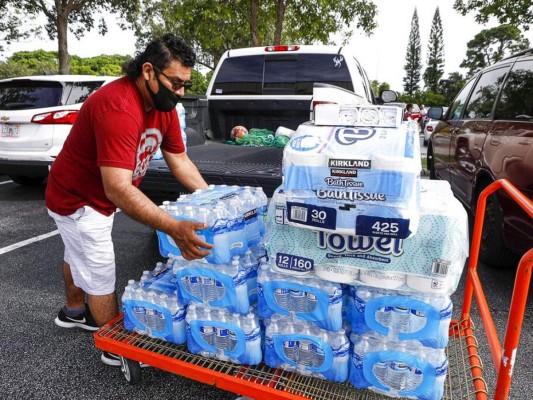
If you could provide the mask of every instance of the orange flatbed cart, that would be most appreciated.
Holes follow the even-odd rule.
[[[498,190],[505,190],[533,219],[533,203],[506,180],[499,180],[490,185],[481,193],[477,206],[476,215],[483,216],[475,220],[460,320],[452,320],[449,331],[450,340],[446,350],[448,361],[448,370],[443,399],[504,400],[508,398],[526,305],[533,264],[533,249],[529,250],[521,259],[517,270],[503,346],[497,333],[477,271],[478,258],[486,201],[488,196]],[[359,390],[347,382],[341,384],[268,367],[262,363],[256,366],[234,364],[188,353],[186,345],[177,345],[124,330],[123,315],[119,315],[94,334],[96,348],[121,355],[122,372],[129,383],[134,384],[140,380],[142,363],[238,394],[258,400],[331,400],[386,399],[390,398],[365,390]],[[494,365],[496,380],[493,395],[489,394],[488,386],[483,376],[483,366],[478,351],[478,342],[475,335],[475,329],[471,316],[472,299],[475,299]]]

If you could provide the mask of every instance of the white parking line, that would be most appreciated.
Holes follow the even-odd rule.
[[[40,235],[11,245],[3,248],[0,248],[0,255],[4,254],[17,249],[36,242],[43,240],[56,235],[59,234],[59,230],[55,230],[48,233]],[[117,208],[116,214],[121,212],[121,210]]]
[[[0,185],[9,183],[13,183],[13,181],[11,180],[7,180],[9,181],[0,182]]]
[[[0,248],[0,255],[7,253],[11,251],[25,246],[45,239],[56,235],[59,234],[59,230],[55,230],[48,233],[31,238],[11,245],[3,248]]]

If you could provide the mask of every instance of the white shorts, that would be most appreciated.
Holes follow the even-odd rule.
[[[62,216],[48,210],[49,214],[55,221],[65,246],[64,261],[69,264],[74,284],[88,294],[95,295],[106,295],[115,292],[115,254],[111,236],[114,214],[108,217],[87,206],[79,208],[73,215]]]

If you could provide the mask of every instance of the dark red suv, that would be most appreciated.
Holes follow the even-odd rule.
[[[429,118],[441,119],[430,138],[427,151],[427,162],[431,179],[443,179],[449,181],[455,195],[473,216],[479,194],[489,183],[502,178],[507,179],[527,196],[533,200],[533,48],[507,58],[483,70],[470,80],[457,96],[443,117],[441,109],[432,107]],[[488,199],[480,254],[480,260],[489,265],[507,266],[516,263],[518,256],[533,247],[533,222],[520,207],[501,190]]]

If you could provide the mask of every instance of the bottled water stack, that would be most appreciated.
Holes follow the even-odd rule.
[[[187,341],[188,350],[192,353],[234,363],[256,365],[262,361],[261,330],[257,314],[252,307],[246,314],[232,313],[223,308],[214,308],[206,305],[191,303],[188,307],[186,319]]]
[[[453,308],[452,302],[448,296],[432,296],[425,294],[413,292],[405,292],[361,286],[350,287],[350,292],[346,317],[350,324],[354,333],[359,334],[369,333],[385,336],[390,340],[403,341],[413,340],[418,341],[421,345],[433,348],[445,348],[449,338],[449,327],[451,320]]]
[[[267,323],[265,334],[265,354],[264,361],[271,368],[280,368],[290,371],[295,371],[301,374],[337,382],[345,382],[348,376],[349,352],[350,344],[344,328],[334,332],[322,329],[306,321],[298,319],[292,316],[285,317],[275,313]]]
[[[267,198],[261,187],[244,187],[221,185],[210,185],[208,189],[198,190],[191,194],[181,196],[174,202],[166,201],[159,207],[178,219],[193,220],[207,224],[208,228],[196,232],[207,243],[213,244],[214,248],[206,258],[207,262],[214,264],[227,264],[235,254],[241,256],[246,253],[247,249],[260,245],[261,239],[265,233],[265,225],[267,206]],[[170,254],[181,255],[180,250],[170,236],[158,230],[159,248],[161,253],[165,258]]]
[[[126,329],[144,335],[155,338],[159,338],[172,343],[181,344],[185,343],[186,339],[185,312],[185,307],[177,302],[177,297],[176,290],[170,294],[164,291],[154,290],[143,287],[142,283],[130,279],[122,297],[122,307],[124,315],[124,325]]]
[[[173,261],[173,271],[176,277],[178,288],[178,298],[179,302],[186,305],[193,301],[214,307],[226,307],[229,311],[242,314],[247,313],[251,304],[248,285],[248,280],[254,280],[250,275],[253,270],[253,266],[241,263],[240,257],[235,256],[227,265],[215,265],[199,261],[187,261],[178,257],[169,259]]]
[[[266,319],[270,318],[276,313],[282,315],[292,315],[300,319],[312,322],[321,328],[331,331],[337,331],[342,328],[343,318],[342,308],[343,304],[343,291],[341,285],[312,278],[288,276],[272,271],[268,263],[263,263],[260,267],[257,279],[258,305],[259,316]]]
[[[424,400],[440,400],[443,395],[444,382],[448,367],[448,363],[444,349],[433,349],[422,346],[419,342],[413,341],[398,342],[392,341],[385,337],[378,337],[368,333],[361,335],[352,334],[350,338],[353,348],[349,375],[350,383],[359,389],[369,389],[375,392],[392,397],[406,397]]]

